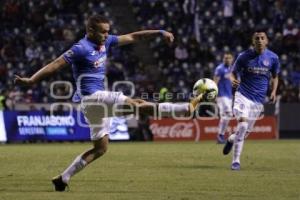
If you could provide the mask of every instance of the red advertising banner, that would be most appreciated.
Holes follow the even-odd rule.
[[[163,118],[165,119],[157,120],[150,120],[150,131],[151,129],[153,135],[153,139],[156,141],[173,141],[180,140],[187,141],[189,140],[194,141],[195,139],[199,140],[199,136],[200,131],[198,123],[196,119],[194,120],[176,120],[169,118]]]
[[[276,139],[277,133],[276,117],[268,116],[256,121],[251,133],[250,134],[247,138],[248,139]],[[219,120],[217,119],[213,119],[215,120],[207,120],[203,121],[199,120],[198,121],[200,125],[200,140],[208,140],[212,139],[212,140],[216,139],[216,135],[218,131],[218,126]],[[227,129],[226,134],[231,133],[236,131],[236,128],[237,124],[236,120],[231,120]]]
[[[215,140],[218,131],[218,127],[219,119],[211,119],[201,120],[197,119],[189,120],[178,120],[167,118],[166,119],[156,120],[150,120],[150,128],[153,134],[154,141],[169,141],[180,140],[184,141],[189,140],[193,141],[206,140]],[[272,116],[268,116],[256,121],[256,122],[252,132],[248,137],[248,139],[277,139],[277,127],[276,118]],[[227,133],[235,132],[237,123],[236,120],[232,120],[229,125],[227,129]]]

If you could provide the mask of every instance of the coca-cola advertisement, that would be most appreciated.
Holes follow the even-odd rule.
[[[199,129],[198,124],[196,120],[177,120],[166,118],[167,119],[155,120],[150,120],[150,131],[151,129],[153,135],[153,139],[156,141],[162,141],[166,140],[170,141],[175,140],[198,140],[199,138]]]
[[[215,138],[218,131],[218,119],[204,120],[199,119],[183,120],[177,120],[169,118],[165,118],[160,120],[150,120],[150,128],[152,132],[154,141],[179,141],[177,140],[186,141],[213,140],[217,139]],[[271,116],[266,116],[261,119],[256,121],[251,133],[248,137],[248,139],[275,139],[278,135],[276,123],[276,118]],[[237,123],[236,120],[231,120],[231,121],[227,129],[226,135],[235,131]]]

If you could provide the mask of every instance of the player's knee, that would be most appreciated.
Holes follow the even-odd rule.
[[[96,158],[97,158],[103,155],[107,152],[108,148],[108,139],[106,135],[105,137],[100,140],[99,140],[95,142],[94,143],[93,151],[95,159]]]

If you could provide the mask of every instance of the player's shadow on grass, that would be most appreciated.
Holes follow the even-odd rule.
[[[49,188],[38,189],[40,188],[16,188],[9,187],[5,188],[0,188],[0,193],[3,192],[18,194],[19,193],[38,193],[53,192],[57,192],[53,189]]]
[[[212,165],[204,165],[194,164],[196,165],[190,164],[187,164],[183,165],[166,165],[161,167],[166,168],[173,168],[188,169],[217,169],[221,168],[220,166]]]

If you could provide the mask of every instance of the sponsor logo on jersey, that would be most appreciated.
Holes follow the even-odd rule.
[[[269,73],[269,69],[265,67],[253,67],[249,66],[248,68],[248,72],[256,74],[261,74],[265,75]]]
[[[97,61],[94,62],[94,67],[97,68],[101,66],[101,65],[105,63],[107,57],[106,56],[102,56],[104,57],[100,57]]]

